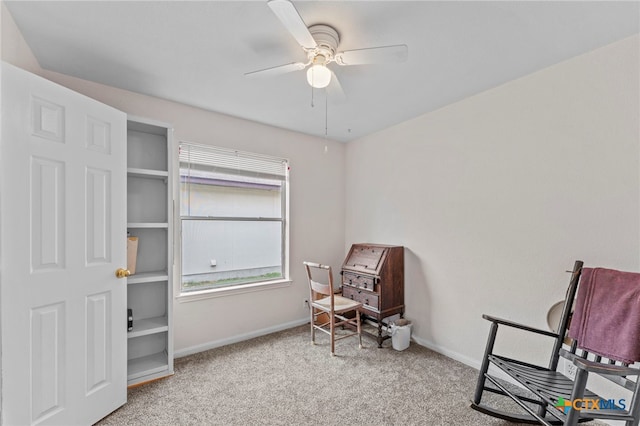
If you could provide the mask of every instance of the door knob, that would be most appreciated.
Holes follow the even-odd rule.
[[[122,278],[129,277],[131,274],[129,270],[127,269],[120,268],[116,270],[115,274],[117,278]]]

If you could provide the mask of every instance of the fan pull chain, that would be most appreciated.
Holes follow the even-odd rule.
[[[311,78],[311,106],[312,108],[315,107],[314,102],[314,73],[312,73]]]
[[[327,137],[328,133],[328,95],[325,89],[325,138]]]
[[[315,107],[314,102],[314,89],[312,85],[311,88],[311,106],[312,108]]]

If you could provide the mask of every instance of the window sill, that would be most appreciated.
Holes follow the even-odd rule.
[[[292,284],[292,280],[288,279],[284,279],[282,280],[253,283],[222,288],[182,293],[180,293],[175,299],[180,303],[192,302],[205,299],[222,297],[273,289],[287,287]]]

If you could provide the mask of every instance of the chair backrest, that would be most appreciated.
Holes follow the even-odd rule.
[[[574,265],[569,286],[566,293],[566,296],[562,313],[558,327],[558,337],[555,342],[550,362],[549,369],[556,370],[561,350],[565,341],[568,337],[568,331],[573,310],[579,281],[583,265],[583,261],[577,260]]]
[[[583,261],[576,261],[572,272],[572,276],[567,293],[562,315],[560,321],[558,332],[558,337],[555,343],[549,367],[556,370],[560,356],[571,361],[576,358],[581,358],[591,360],[600,363],[614,365],[629,366],[629,363],[607,359],[583,349],[579,348],[579,342],[569,337],[569,331],[582,271],[583,265]],[[637,376],[632,376],[624,377],[603,375],[604,378],[633,392],[637,392],[639,385]],[[562,344],[570,346],[567,350]]]
[[[313,300],[314,293],[325,296],[329,296],[333,295],[333,278],[332,271],[330,266],[311,262],[302,262],[305,266],[307,276]]]

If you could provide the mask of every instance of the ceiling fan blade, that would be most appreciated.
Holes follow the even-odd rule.
[[[332,76],[329,84],[326,88],[328,98],[334,103],[341,104],[346,102],[347,98],[345,93],[335,73],[331,71]]]
[[[292,3],[287,0],[269,0],[267,4],[287,29],[301,46],[307,49],[312,49],[317,47],[317,43],[309,31],[306,25]]]
[[[403,62],[407,60],[408,54],[408,47],[403,44],[401,45],[397,45],[360,49],[346,51],[340,52],[335,55],[335,62],[341,65],[352,65],[371,64],[393,62]]]
[[[304,69],[306,64],[299,62],[283,65],[277,66],[255,71],[250,72],[243,74],[247,77],[265,77],[278,75],[283,74],[290,72]]]

